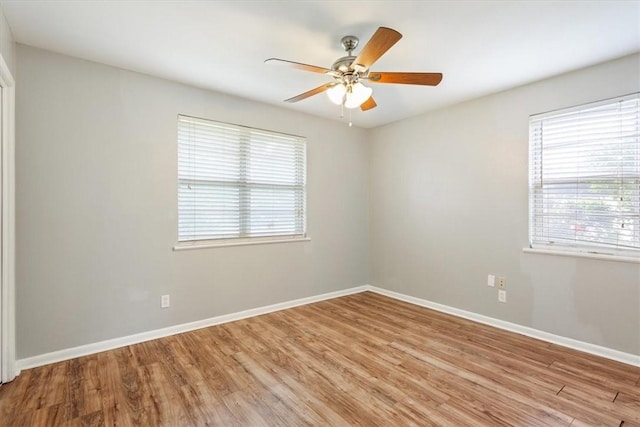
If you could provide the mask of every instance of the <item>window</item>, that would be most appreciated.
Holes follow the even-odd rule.
[[[273,236],[301,237],[305,235],[305,190],[306,140],[300,137],[224,123],[184,116],[178,116],[178,188],[179,242],[224,239],[255,238]]]
[[[554,249],[578,252],[607,253],[621,255],[640,256],[640,100],[638,94],[538,115],[530,116],[530,243],[533,248]]]

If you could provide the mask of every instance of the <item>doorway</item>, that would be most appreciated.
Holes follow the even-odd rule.
[[[13,380],[17,374],[15,359],[15,282],[14,276],[15,256],[15,174],[14,109],[15,81],[2,55],[0,53],[0,384]]]

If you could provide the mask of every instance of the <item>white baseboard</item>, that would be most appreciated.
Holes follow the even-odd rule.
[[[366,291],[370,288],[366,285],[342,290],[261,307],[187,323],[127,336],[56,351],[22,359],[16,361],[16,369],[18,373],[22,370],[36,367],[109,350],[186,332],[198,329],[230,322],[317,302]]]
[[[362,292],[370,291],[399,300],[484,324],[531,337],[631,365],[640,366],[640,355],[635,355],[557,335],[509,322],[440,304],[431,301],[368,285],[364,285],[347,289],[252,309],[141,333],[47,353],[23,359],[16,360],[16,375],[23,369],[28,369],[122,347],[198,329],[230,322],[321,301]]]
[[[396,299],[466,319],[548,342],[620,362],[631,365],[640,367],[640,355],[636,355],[581,341],[561,336],[513,323],[482,315],[437,303],[427,300],[372,286],[368,286],[367,290]]]

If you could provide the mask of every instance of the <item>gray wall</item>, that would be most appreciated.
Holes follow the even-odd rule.
[[[368,278],[368,149],[365,131],[339,123],[77,59],[18,45],[17,136],[17,355],[19,359],[61,349],[365,284]],[[175,252],[171,250],[177,239],[177,185],[176,120],[179,113],[306,136],[308,151],[308,242],[217,248]],[[171,294],[171,309],[160,309],[160,295]]]
[[[10,28],[3,11],[0,7],[0,52],[15,80],[16,77],[16,63],[15,42]]]
[[[522,253],[528,242],[528,115],[634,92],[640,90],[640,56],[635,55],[465,103],[376,129],[372,134],[370,200],[371,284],[410,295],[564,336],[640,355],[640,264]],[[486,286],[487,273],[506,276],[508,303],[497,303],[497,290]]]

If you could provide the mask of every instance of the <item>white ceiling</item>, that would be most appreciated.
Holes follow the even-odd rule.
[[[354,126],[374,127],[447,105],[509,88],[640,51],[640,1],[602,1],[97,1],[1,1],[2,6],[16,41],[45,49],[338,120],[340,111],[323,93],[295,104],[284,104],[283,100],[329,81],[327,76],[264,63],[265,58],[276,57],[326,67],[345,54],[340,45],[342,35],[355,35],[361,38],[361,48],[379,26],[392,27],[405,36],[371,68],[377,71],[409,71],[442,72],[445,78],[438,87],[371,84],[378,107],[367,112],[353,111]]]

